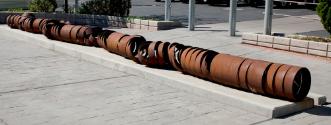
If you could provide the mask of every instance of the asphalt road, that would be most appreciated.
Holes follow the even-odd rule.
[[[202,24],[219,23],[228,22],[229,8],[221,5],[217,6],[211,6],[207,4],[196,4],[196,12],[197,24]],[[132,4],[133,6],[130,13],[131,16],[146,16],[152,18],[160,19],[164,19],[164,2],[154,2],[154,0],[132,0]],[[237,21],[241,22],[242,21],[256,20],[260,20],[264,18],[263,14],[264,10],[263,6],[257,8],[251,7],[241,4],[237,9]],[[276,18],[280,18],[290,16],[300,16],[316,14],[316,12],[299,6],[292,6],[288,8],[281,8],[283,9],[275,8],[274,11],[275,15],[272,17]],[[172,2],[172,15],[171,19],[177,21],[187,23],[188,19],[188,5],[180,2]]]
[[[204,24],[219,23],[228,22],[229,8],[221,5],[217,6],[210,6],[206,4],[196,4],[196,12],[197,24]],[[154,0],[132,0],[132,6],[130,16],[143,16],[154,19],[163,20],[164,18],[164,2],[154,2]],[[241,4],[238,8],[237,17],[238,22],[244,21],[255,20],[261,20],[265,17],[263,14],[264,10],[263,6],[258,8],[250,7]],[[300,16],[316,14],[316,12],[302,7],[298,7],[290,6],[292,7],[279,9],[275,8],[274,11],[275,15],[272,17],[276,18],[280,18],[290,16]],[[179,21],[186,24],[188,20],[188,5],[180,2],[172,2],[172,15],[171,19],[175,21]],[[0,0],[0,9],[17,7],[27,7],[27,0]],[[57,0],[59,7],[63,6],[64,0]],[[75,0],[69,0],[69,5],[73,5]],[[81,3],[89,0],[80,0],[80,4]]]

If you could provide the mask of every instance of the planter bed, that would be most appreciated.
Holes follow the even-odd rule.
[[[242,43],[245,44],[260,46],[271,48],[288,51],[313,55],[331,58],[331,43],[319,42],[314,41],[302,40],[291,38],[281,37],[275,36],[265,35],[250,33],[244,33],[242,36]]]

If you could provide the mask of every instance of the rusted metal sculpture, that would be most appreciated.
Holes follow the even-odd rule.
[[[47,38],[81,45],[102,47],[108,51],[132,60],[136,62],[150,67],[161,68],[170,67],[187,74],[217,82],[219,84],[263,95],[284,99],[291,101],[299,101],[305,98],[309,91],[311,84],[311,75],[307,68],[284,64],[275,63],[259,60],[244,58],[220,53],[210,50],[190,46],[186,46],[178,43],[173,43],[158,41],[148,41],[142,36],[125,34],[109,30],[103,30],[97,27],[73,25],[67,22],[61,21],[35,18],[32,14],[25,14],[21,16],[17,15],[11,15],[6,18],[7,24],[12,28],[18,28],[25,31],[44,34]]]

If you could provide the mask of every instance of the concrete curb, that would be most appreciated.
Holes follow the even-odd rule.
[[[109,53],[105,50],[99,48],[82,46],[56,41],[50,40],[45,37],[41,35],[28,33],[18,30],[7,30],[15,33],[26,36],[33,40],[26,40],[26,42],[39,45],[46,48],[56,51],[64,53],[75,57],[102,65],[110,68],[139,76],[149,80],[155,81],[161,83],[166,84],[175,88],[181,89],[185,91],[194,93],[194,94],[222,102],[223,103],[252,112],[268,117],[273,118],[291,114],[300,111],[314,107],[314,102],[317,104],[322,101],[318,100],[323,97],[314,93],[315,97],[308,97],[300,102],[290,102],[282,100],[276,99],[271,98],[242,91],[223,86],[204,80],[175,71],[162,70],[158,69],[148,68],[142,65],[137,64],[134,62],[114,54]]]
[[[242,43],[245,44],[249,44],[254,45],[271,48],[288,51],[313,55],[325,57],[331,57],[331,43],[324,43],[311,41],[301,40],[289,38],[273,36],[264,35],[251,33],[243,33],[242,38]]]

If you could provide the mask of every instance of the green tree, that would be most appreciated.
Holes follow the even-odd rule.
[[[331,36],[331,0],[320,0],[320,1],[316,9],[316,10],[318,14],[321,19],[321,22],[326,30],[327,31],[330,33],[330,38]]]
[[[54,12],[57,7],[57,5],[56,0],[32,0],[29,4],[28,6],[30,11],[35,12]]]
[[[93,0],[89,1],[83,2],[79,10],[80,13],[85,14],[94,14],[102,15],[121,16],[127,16],[129,15],[129,11],[131,7],[131,0]]]

